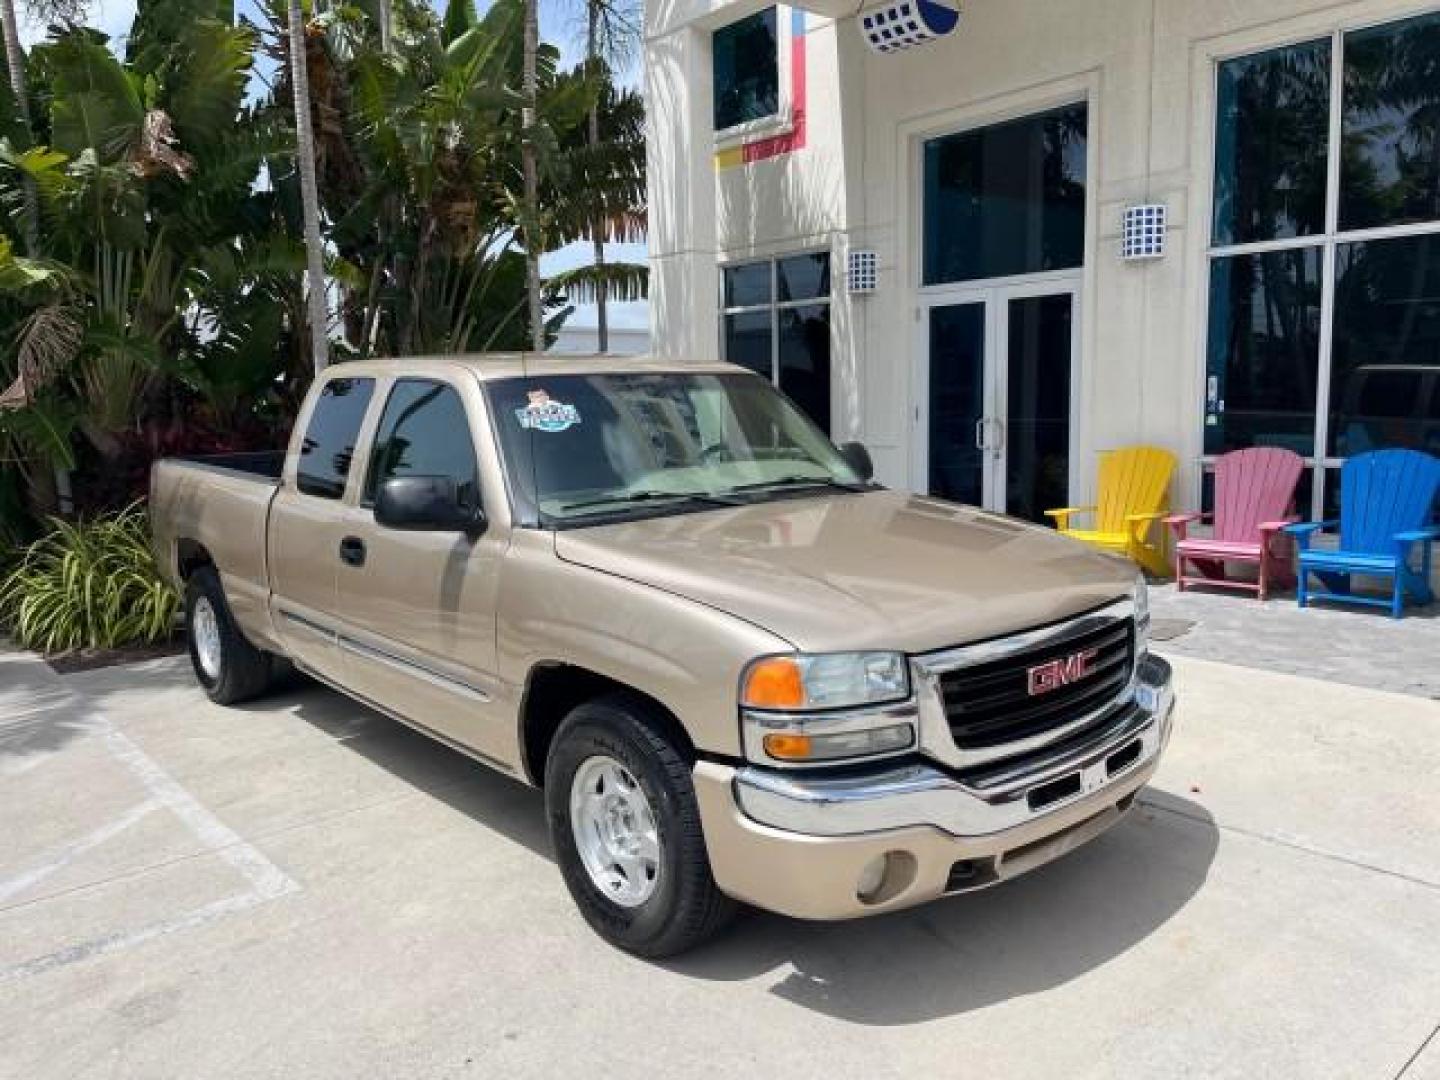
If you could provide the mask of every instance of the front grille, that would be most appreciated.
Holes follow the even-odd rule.
[[[1126,617],[998,660],[941,673],[937,680],[954,743],[961,750],[987,749],[1039,735],[1073,721],[1112,702],[1128,684],[1134,667],[1134,621]],[[1087,673],[1073,682],[1039,694],[1031,694],[1031,669],[1093,649],[1096,653]]]

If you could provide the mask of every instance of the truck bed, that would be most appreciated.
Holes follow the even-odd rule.
[[[173,460],[188,464],[252,475],[278,482],[282,475],[286,456],[284,451],[261,451],[257,452],[240,452],[223,454],[183,456]]]
[[[246,453],[160,460],[152,469],[149,507],[155,553],[160,570],[173,584],[182,585],[181,562],[198,558],[219,568],[231,611],[244,632],[259,645],[270,645],[272,635],[268,611],[267,531],[271,501],[279,485],[285,458],[283,453]]]

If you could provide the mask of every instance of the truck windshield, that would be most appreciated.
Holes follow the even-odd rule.
[[[539,372],[530,377],[497,380],[486,385],[520,519],[551,527],[566,527],[624,518],[675,513],[839,489],[864,490],[868,486],[815,424],[761,378],[749,375],[662,373],[545,376]]]

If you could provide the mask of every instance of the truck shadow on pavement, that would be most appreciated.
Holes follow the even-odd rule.
[[[775,973],[771,994],[833,1018],[866,1025],[899,1026],[953,1016],[1061,986],[1101,966],[1115,962],[1174,917],[1202,888],[1218,847],[1219,834],[1212,817],[1197,803],[1149,788],[1128,818],[1106,835],[1058,861],[998,887],[875,918],[839,924],[809,923],[757,912],[744,919],[733,934],[704,951],[666,964],[673,971],[715,981],[749,980]]]
[[[687,978],[720,982],[775,978],[769,992],[794,1004],[853,1023],[881,1026],[907,1025],[955,1015],[1060,986],[1119,959],[1176,915],[1202,888],[1218,847],[1218,831],[1210,814],[1194,802],[1151,787],[1127,819],[1102,838],[1058,861],[999,887],[876,918],[843,923],[811,923],[748,910],[728,933],[697,952],[657,965]],[[483,827],[552,861],[541,794],[326,689],[299,690],[265,706],[288,705],[295,714],[403,781],[452,807]],[[552,887],[563,889],[557,870]]]

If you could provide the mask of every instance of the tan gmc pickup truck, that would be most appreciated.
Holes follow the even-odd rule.
[[[260,695],[285,663],[543,792],[556,859],[583,917],[610,942],[643,956],[674,955],[714,934],[741,902],[803,918],[844,920],[993,885],[1065,854],[1118,822],[1155,769],[1172,728],[1170,668],[1148,652],[1146,587],[1130,566],[1019,520],[880,488],[858,443],[839,449],[765,380],[735,366],[492,355],[342,364],[329,369],[311,390],[287,454],[160,462],[152,475],[152,516],[160,564],[184,592],[194,674],[217,703]]]

